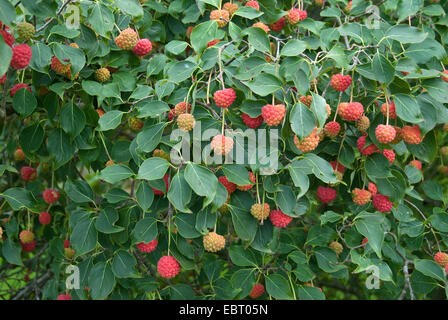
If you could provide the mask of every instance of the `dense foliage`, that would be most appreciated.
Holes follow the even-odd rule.
[[[447,299],[448,253],[447,175],[448,169],[448,71],[444,73],[448,59],[444,48],[448,42],[448,2],[431,0],[300,0],[221,1],[217,0],[123,0],[69,1],[0,0],[0,95],[0,176],[0,299]],[[260,148],[260,140],[240,139],[248,127],[266,131],[267,147]],[[216,160],[239,150],[245,161],[212,162],[204,154]],[[191,147],[190,157],[178,158],[182,145]],[[79,288],[65,287],[68,276],[74,285],[79,274]],[[248,151],[252,145],[263,151],[259,158]],[[267,159],[278,163],[277,171]]]

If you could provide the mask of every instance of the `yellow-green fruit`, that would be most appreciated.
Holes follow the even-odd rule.
[[[73,258],[75,254],[75,250],[71,248],[64,248],[66,258],[69,259],[73,259]]]
[[[17,161],[23,161],[27,158],[26,157],[22,149],[21,148],[17,148],[15,152],[14,153],[14,159]]]
[[[161,149],[155,149],[153,152],[153,157],[159,157],[164,159],[168,161],[170,161],[170,155],[166,152]]]
[[[95,78],[98,82],[102,83],[108,81],[110,77],[110,71],[106,68],[101,68],[95,71]]]
[[[180,114],[177,119],[177,124],[180,129],[184,131],[189,131],[193,129],[195,125],[195,120],[193,115],[188,113],[183,113],[185,114]]]
[[[16,27],[17,34],[21,37],[20,38],[26,41],[30,40],[34,35],[35,33],[35,29],[33,25],[27,22],[20,22]]]
[[[139,131],[143,128],[144,124],[144,122],[134,117],[132,118],[131,118],[129,122],[130,128],[134,131]]]
[[[19,236],[21,242],[26,244],[32,242],[34,239],[34,233],[30,231],[26,230],[22,230]]]
[[[41,163],[41,169],[42,173],[49,173],[50,171],[50,164],[48,162],[45,162]]]
[[[440,151],[441,155],[444,157],[448,157],[448,146],[445,146],[441,148]]]
[[[357,129],[362,132],[368,131],[367,130],[370,126],[370,121],[368,117],[364,116],[363,116],[357,120],[355,124]]]
[[[225,240],[224,236],[220,235],[215,232],[209,232],[208,234],[204,236],[203,241],[204,249],[209,252],[217,252],[221,250],[225,247]]]
[[[262,204],[256,204],[252,205],[250,212],[257,220],[263,220],[267,219],[270,213],[270,208],[269,204],[265,203],[264,205]]]
[[[343,247],[339,242],[335,241],[334,241],[329,244],[329,248],[333,250],[337,255],[341,254],[343,250]]]
[[[115,42],[118,47],[123,50],[132,50],[137,43],[138,42],[138,38],[137,34],[133,29],[129,28],[128,28],[124,30],[115,38]]]

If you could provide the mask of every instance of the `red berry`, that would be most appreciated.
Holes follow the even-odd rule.
[[[389,117],[390,119],[394,119],[397,118],[396,110],[395,108],[395,104],[392,100],[391,103],[389,105]],[[387,117],[387,108],[388,104],[387,103],[383,103],[385,104],[382,104],[381,111],[384,116]]]
[[[25,88],[30,92],[32,92],[30,87],[27,84],[23,83],[18,83],[11,88],[10,92],[10,96],[13,97],[15,97],[14,96],[18,90],[23,89],[21,88]]]
[[[283,17],[281,17],[278,21],[269,25],[270,29],[276,32],[278,32],[282,30],[284,28],[285,24],[285,18]]]
[[[325,133],[328,137],[333,138],[337,136],[338,135],[341,128],[339,123],[335,121],[330,121],[332,122],[329,122],[325,125],[324,130]]]
[[[170,122],[171,121],[175,118],[176,114],[175,110],[173,107],[168,114],[168,118]]]
[[[8,46],[12,47],[12,46],[14,42],[14,37],[10,33],[5,30],[0,30],[0,33],[3,37],[4,41]]]
[[[168,192],[169,185],[168,181],[168,177],[169,177],[166,173],[163,178],[166,186],[166,188],[165,192],[157,189],[155,188],[151,188],[153,189],[154,195],[162,196],[167,192]]]
[[[137,248],[142,252],[147,253],[151,252],[155,250],[158,244],[158,240],[156,239],[155,239],[148,243],[141,242],[136,244]]]
[[[220,42],[220,39],[216,39],[212,40],[208,42],[207,43],[207,48],[211,47]]]
[[[285,18],[288,23],[293,25],[296,24],[302,20],[307,18],[307,12],[303,10],[297,9],[292,9],[288,11],[288,15],[285,16]]]
[[[262,123],[263,122],[263,118],[262,115],[259,116],[255,118],[251,118],[248,114],[243,113],[241,116],[244,123],[250,128],[255,129],[259,127]]]
[[[333,161],[331,161],[330,164],[333,168],[333,170],[338,171],[341,173],[344,173],[345,172],[345,168],[342,164],[335,160]]]
[[[22,248],[23,251],[27,252],[31,252],[35,249],[36,245],[36,241],[34,240],[30,241],[32,242],[26,243],[20,242],[20,244]]]
[[[41,212],[39,216],[39,220],[42,225],[47,225],[51,223],[52,216],[51,218],[51,216],[48,212],[44,211],[42,212]]]
[[[69,294],[60,294],[59,296],[58,294],[57,300],[71,300],[71,295]]]
[[[377,187],[374,183],[370,182],[369,182],[368,187],[368,189],[373,197],[375,195],[377,194]]]
[[[21,44],[16,46],[12,48],[13,53],[12,58],[10,64],[13,68],[18,69],[22,69],[28,66],[32,56],[32,51],[28,44]]]
[[[236,94],[233,88],[228,88],[226,89],[219,90],[214,93],[214,98],[215,104],[219,107],[223,108],[227,108],[232,105],[236,98]]]
[[[268,126],[276,126],[280,124],[283,120],[284,117],[286,113],[286,108],[283,104],[273,105],[269,104],[262,107],[262,116],[264,120]]]
[[[396,135],[396,132],[393,126],[380,124],[375,128],[375,132],[376,138],[380,143],[385,144],[386,144],[394,140]]]
[[[337,195],[337,191],[335,189],[328,187],[319,186],[317,189],[317,196],[320,201],[327,204],[331,202],[335,199]]]
[[[237,186],[236,184],[229,181],[228,180],[226,176],[222,176],[218,178],[218,180],[226,189],[229,195],[235,191]]]
[[[350,86],[352,82],[352,79],[350,75],[349,75],[336,74],[332,76],[330,82],[330,86],[337,91],[342,92],[348,89]]]
[[[285,214],[280,210],[272,210],[270,213],[269,218],[274,226],[280,228],[284,228],[292,221],[292,217],[289,216]]]
[[[251,0],[247,2],[246,5],[248,7],[252,7],[256,9],[257,10],[259,10],[259,5],[257,1]]]
[[[414,160],[410,161],[409,165],[410,165],[421,171],[422,169],[422,163],[418,160]]]
[[[68,240],[64,240],[64,246],[63,244],[64,248],[69,248],[70,246],[70,241]]]
[[[441,252],[437,252],[434,257],[434,261],[440,265],[440,266],[444,267],[448,266],[448,254],[446,253]]]
[[[255,299],[260,297],[264,292],[264,286],[261,284],[255,284],[252,289],[249,295],[251,298]]]
[[[409,144],[419,144],[421,143],[423,139],[421,135],[420,129],[418,125],[413,125],[415,126],[404,126],[401,131],[402,137],[405,142]]]
[[[346,121],[355,121],[359,119],[363,116],[364,110],[364,108],[362,104],[358,102],[353,102],[351,103],[341,103],[338,109],[338,112],[341,117]]]
[[[180,271],[180,265],[178,261],[172,256],[162,256],[159,260],[157,266],[157,272],[163,277],[169,279],[175,277]]]
[[[366,142],[366,138],[365,136],[361,136],[357,141],[357,146],[362,155],[370,155],[378,151],[377,145],[371,144],[369,146],[365,147]]]
[[[385,149],[383,151],[383,155],[387,158],[390,164],[392,164],[394,162],[395,158],[395,154],[393,150]]]
[[[373,196],[372,202],[375,209],[381,212],[388,212],[392,210],[393,204],[392,202],[388,200],[389,197],[378,193],[377,194]]]
[[[21,175],[23,180],[27,181],[31,181],[36,179],[37,177],[36,169],[28,166],[25,166],[21,168]]]
[[[370,201],[371,197],[371,193],[367,190],[363,190],[358,188],[355,188],[352,192],[352,196],[353,202],[361,206],[366,204]]]
[[[57,202],[59,198],[60,194],[60,193],[58,190],[54,189],[45,189],[43,193],[43,197],[44,201],[48,204],[51,204]]]
[[[247,191],[253,188],[254,184],[249,184],[250,185],[237,186],[238,189],[242,191]],[[255,183],[256,179],[255,180],[255,175],[251,172],[249,172],[249,180],[253,182],[254,183]]]
[[[140,57],[147,55],[152,49],[152,45],[150,40],[146,39],[140,39],[132,50],[134,54]]]
[[[233,148],[234,142],[232,138],[231,137],[227,137],[223,135],[216,135],[212,140],[210,144],[211,147],[217,155],[227,155]]]

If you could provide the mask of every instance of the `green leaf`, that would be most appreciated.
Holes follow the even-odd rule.
[[[27,153],[31,153],[37,151],[41,146],[44,139],[44,130],[39,123],[35,123],[23,129],[19,136],[19,143],[23,150]]]
[[[387,159],[381,154],[374,154],[366,158],[367,159],[365,165],[367,175],[371,180],[376,181],[377,178],[385,178],[390,176],[391,175],[389,167],[390,165]]]
[[[258,10],[252,7],[242,6],[240,6],[236,12],[233,14],[235,15],[243,17],[243,18],[252,19],[259,17],[263,15],[263,12],[261,12]]]
[[[190,42],[192,46],[196,52],[201,52],[207,47],[207,43],[217,38],[217,34],[218,30],[217,22],[213,20],[210,20],[199,24],[195,26],[190,35]]]
[[[246,193],[237,193],[232,195],[230,204],[229,209],[231,213],[233,225],[237,234],[242,240],[246,241],[250,241],[254,239],[256,233],[257,227],[257,222],[250,213],[250,208],[253,202],[252,198]]]
[[[87,19],[90,24],[95,32],[104,37],[107,37],[108,33],[112,31],[114,27],[114,23],[115,21],[114,16],[112,10],[100,2],[96,2],[91,4],[91,10],[90,14]]]
[[[121,10],[125,13],[130,15],[134,17],[141,16],[143,15],[143,9],[141,5],[138,0],[115,0],[114,2],[120,10]]]
[[[242,35],[248,35],[248,41],[249,43],[255,50],[263,52],[270,52],[271,50],[269,41],[268,36],[265,31],[260,28],[256,27],[250,27],[244,30],[243,29]]]
[[[77,180],[73,181],[71,180],[67,180],[64,186],[64,191],[71,200],[77,203],[81,203],[94,202],[94,196],[93,191],[88,183],[82,180]]]
[[[282,275],[278,274],[270,274],[270,275],[266,277],[265,281],[266,285],[266,290],[269,295],[276,299],[281,300],[291,300],[293,299],[290,287],[289,286],[288,282]]]
[[[8,263],[16,265],[23,266],[23,263],[21,257],[21,253],[22,249],[20,245],[17,243],[12,242],[10,238],[7,238],[2,247],[2,254]]]
[[[388,84],[389,83],[394,79],[395,70],[393,66],[389,60],[383,55],[379,53],[377,53],[374,57],[372,63],[372,71],[376,74],[376,78],[379,82]]]
[[[124,250],[120,249],[121,250],[116,251],[112,262],[112,270],[116,278],[131,278],[136,277],[135,268],[137,264],[135,257],[128,252]]]
[[[34,211],[36,210],[34,208],[36,204],[36,201],[32,193],[28,190],[21,188],[16,187],[14,188],[10,188],[0,194],[1,196],[5,198],[8,203],[15,212],[23,208],[31,209],[29,210]]]
[[[342,264],[338,264],[338,259],[336,254],[332,249],[323,247],[318,247],[320,248],[316,248],[314,253],[319,267],[321,269],[325,272],[330,273],[338,272],[339,271],[346,268],[346,266]]]
[[[280,52],[281,57],[282,56],[291,56],[293,57],[298,56],[302,53],[307,49],[307,43],[304,41],[299,40],[295,39],[291,39],[284,45]]]
[[[121,111],[117,110],[114,110],[107,112],[101,117],[100,118],[98,122],[99,126],[98,130],[101,131],[106,131],[114,129],[120,125],[122,118],[122,117],[124,113]]]
[[[64,64],[69,63],[71,64],[71,74],[72,80],[78,74],[85,65],[86,61],[84,53],[80,48],[76,48],[58,43],[53,44],[53,51],[57,58]]]
[[[393,96],[393,100],[395,104],[397,116],[401,119],[407,122],[416,123],[421,123],[423,120],[419,104],[415,98],[411,96],[403,94],[398,94]]]
[[[136,223],[133,233],[134,243],[145,242],[143,243],[148,243],[152,241],[156,238],[158,234],[157,221],[154,217],[148,216],[143,219],[142,219]]]
[[[318,288],[314,287],[308,287],[304,286],[299,288],[298,295],[300,300],[325,300],[325,296],[323,292]]]
[[[88,285],[92,299],[97,300],[105,299],[112,291],[115,285],[116,280],[113,272],[109,262],[99,262],[93,266],[89,273],[88,281]]]
[[[12,23],[15,19],[16,16],[14,7],[10,1],[6,0],[0,0],[0,21],[4,24],[12,27]],[[2,74],[1,71],[0,74]]]
[[[442,188],[440,184],[434,181],[426,180],[423,185],[423,189],[426,195],[431,199],[435,200],[444,201],[444,196]]]
[[[108,207],[105,208],[105,209],[101,211],[97,219],[96,218],[95,226],[98,231],[106,234],[110,234],[119,232],[124,230],[124,228],[115,226],[115,223],[118,221],[119,217],[117,211],[112,208]]]
[[[228,181],[229,181],[241,186],[244,185],[254,184],[253,183],[249,178],[249,173],[247,169],[242,165],[236,164],[224,164],[222,168],[224,175],[227,177]]]
[[[2,58],[0,61],[0,76],[4,75],[8,69],[12,56],[12,49],[5,42],[3,37],[0,37],[0,55]],[[4,1],[9,4],[10,3],[6,0],[0,0],[0,16],[2,15],[3,11],[2,6]],[[5,19],[4,21],[2,17],[0,20],[1,21],[5,22]]]
[[[186,167],[185,172],[185,179],[191,188],[197,195],[201,196],[205,196],[207,200],[207,204],[210,203],[213,199],[217,189],[217,185],[218,181],[216,177],[209,169],[191,162],[189,162]]]
[[[236,265],[242,267],[253,267],[257,266],[257,263],[255,258],[251,250],[244,249],[244,247],[240,246],[231,246],[229,249],[229,255],[232,262]]]
[[[115,164],[113,165],[108,166],[101,171],[100,175],[101,179],[102,179],[109,183],[113,184],[117,183],[117,182],[128,178],[134,175],[133,171],[128,167],[124,165]]]
[[[170,165],[168,161],[162,158],[157,157],[153,157],[145,160],[141,165],[139,169],[137,177],[138,179],[153,180],[162,179]]]
[[[159,143],[163,133],[166,123],[159,123],[152,126],[145,128],[137,135],[137,139],[138,149],[144,152],[152,152],[156,148]]]
[[[173,40],[166,44],[165,49],[166,51],[176,55],[183,53],[188,45],[188,43],[184,41],[174,40]]]
[[[248,82],[242,82],[246,85],[251,89],[254,93],[263,97],[273,93],[278,90],[281,89],[281,82],[278,80],[279,79],[271,74],[265,73],[261,73],[260,75],[256,77],[254,81]]]
[[[201,236],[201,235],[195,228],[195,216],[191,214],[185,213],[180,213],[176,215],[175,216],[175,223],[178,229],[179,234],[186,239],[193,239]]]
[[[188,61],[179,61],[175,63],[174,63],[168,71],[168,79],[174,82],[175,83],[180,83],[184,81],[190,77],[195,70],[196,70],[197,66],[195,63]]]
[[[411,16],[415,15],[423,6],[425,1],[421,0],[400,0],[398,7],[398,18],[399,16],[398,22],[400,22],[406,19]]]
[[[29,116],[33,113],[37,106],[37,101],[35,97],[28,89],[24,88],[18,90],[15,94],[13,98],[13,107],[16,112],[21,115],[25,117]]]
[[[191,189],[184,177],[184,172],[180,171],[172,178],[170,186],[167,195],[168,199],[173,206],[178,210],[182,212],[189,213],[193,213],[187,206],[191,199],[191,193],[192,195]]]
[[[368,242],[379,258],[381,258],[381,250],[384,239],[384,231],[380,224],[372,222],[372,220],[362,219],[358,219],[355,223],[356,228],[362,235],[368,239]]]
[[[415,259],[414,262],[415,268],[422,273],[427,276],[438,280],[444,282],[445,282],[445,279],[442,267],[435,262],[430,260],[421,259]]]
[[[154,199],[154,193],[151,187],[146,182],[142,181],[137,188],[136,193],[136,198],[137,202],[141,208],[145,211],[147,211],[150,207]]]
[[[386,36],[392,39],[400,42],[404,44],[409,43],[418,43],[423,41],[428,35],[428,33],[420,31],[418,28],[401,24],[402,25],[397,25],[393,26],[386,31]]]
[[[91,251],[96,247],[98,235],[97,231],[95,228],[95,219],[89,216],[84,216],[79,219],[73,229],[70,238],[71,244],[75,250],[77,256],[81,256]]]
[[[77,136],[81,133],[85,126],[86,122],[86,118],[84,112],[71,102],[69,102],[62,107],[60,114],[61,128],[73,138]]]
[[[290,114],[290,118],[291,128],[298,137],[300,141],[301,140],[309,135],[314,129],[316,125],[316,120],[312,111],[305,106],[301,102],[295,104]]]

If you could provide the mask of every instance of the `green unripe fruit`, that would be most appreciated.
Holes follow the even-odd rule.
[[[30,40],[34,35],[35,33],[35,29],[33,25],[27,22],[20,22],[16,27],[17,34],[21,37],[20,38],[26,41]]]

